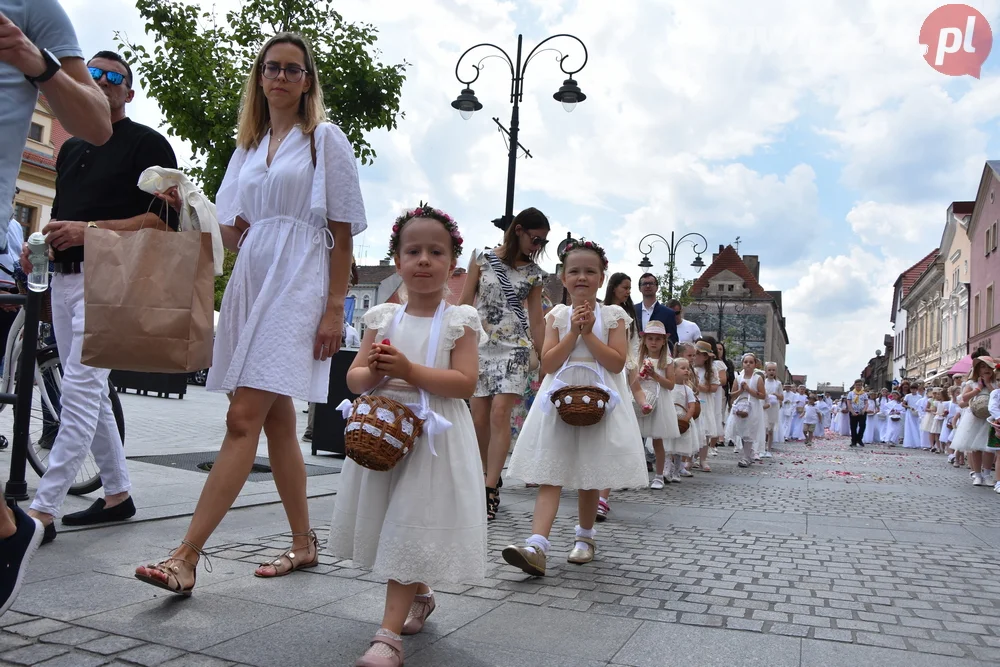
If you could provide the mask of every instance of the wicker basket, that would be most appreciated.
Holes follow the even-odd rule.
[[[701,414],[701,405],[700,401],[696,401],[694,411],[692,417],[695,420],[699,418]]]
[[[690,427],[690,423],[688,419],[682,417],[678,417],[677,422],[678,422],[679,432],[682,434],[686,433]]]
[[[551,401],[556,407],[560,418],[567,424],[573,426],[590,426],[599,423],[603,417],[610,397],[609,393],[595,386],[579,385],[575,385],[562,388],[552,394]]]
[[[363,467],[377,471],[386,471],[392,469],[412,448],[416,440],[422,433],[423,422],[407,406],[386,397],[374,395],[363,395],[354,400],[345,431],[345,450],[347,456]]]
[[[52,324],[51,295],[51,287],[41,295],[41,299],[39,307],[39,321],[45,323]],[[27,290],[26,285],[19,280],[16,281],[19,295],[27,295]]]
[[[989,397],[985,394],[980,394],[972,399],[970,403],[970,410],[973,416],[980,419],[985,419],[989,417]]]

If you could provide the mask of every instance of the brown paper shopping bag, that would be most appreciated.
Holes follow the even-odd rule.
[[[90,228],[85,231],[85,330],[81,363],[95,367],[130,371],[174,373],[199,371],[211,366],[214,337],[214,275],[211,234],[194,231],[179,232],[145,229],[135,232],[120,232]]]

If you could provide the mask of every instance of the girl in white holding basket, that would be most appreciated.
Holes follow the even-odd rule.
[[[755,373],[756,357],[751,353],[745,353],[742,359],[742,375],[738,373],[731,396],[733,402],[726,428],[726,438],[733,441],[739,449],[742,445],[742,459],[737,463],[739,467],[749,467],[754,460],[754,445],[763,443],[766,429],[763,402],[766,398],[764,378]]]
[[[600,489],[645,487],[648,482],[643,450],[635,444],[640,441],[638,422],[630,405],[620,405],[630,394],[624,371],[627,354],[627,329],[631,319],[620,306],[602,306],[597,303],[597,293],[604,280],[608,262],[603,248],[589,241],[568,243],[561,256],[562,281],[571,298],[572,306],[556,305],[547,314],[541,368],[545,378],[526,419],[509,466],[508,476],[539,485],[531,533],[523,546],[511,545],[503,550],[503,560],[531,575],[544,576],[550,543],[548,538],[559,506],[562,487],[579,489],[579,523],[567,562],[578,564],[593,561],[596,549],[594,524]]]
[[[361,418],[363,398],[341,407],[347,415],[348,451],[335,504],[328,546],[331,555],[347,559],[388,579],[384,617],[367,653],[355,663],[356,667],[393,667],[404,664],[401,635],[419,633],[436,604],[429,582],[476,582],[485,576],[486,542],[485,496],[482,485],[482,468],[473,421],[465,400],[474,394],[478,377],[478,345],[484,333],[475,307],[447,305],[444,292],[462,248],[462,239],[454,222],[445,214],[424,204],[396,219],[389,246],[406,289],[406,304],[379,304],[364,315],[366,330],[359,352],[347,375],[347,384],[353,392],[391,399],[382,409],[406,405],[422,422],[422,432],[414,427],[409,451],[387,471],[361,467],[399,444],[400,438],[374,436],[362,452],[351,432],[377,433],[385,426],[379,408],[369,418]]]
[[[632,372],[631,386],[637,399],[635,407],[642,439],[651,438],[656,462],[656,473],[649,487],[655,490],[663,489],[665,481],[663,474],[665,459],[664,439],[680,437],[676,412],[671,404],[670,393],[674,387],[673,368],[667,346],[667,334],[662,322],[651,320],[642,333],[638,356],[639,367]]]

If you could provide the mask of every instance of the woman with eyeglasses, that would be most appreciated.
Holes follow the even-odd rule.
[[[208,389],[230,395],[227,431],[184,538],[167,560],[135,569],[137,579],[179,594],[190,594],[195,584],[196,567],[208,539],[231,507],[251,472],[262,431],[266,434],[270,466],[292,532],[292,548],[255,570],[258,577],[278,577],[319,564],[319,543],[310,525],[306,489],[306,471],[298,440],[294,398],[311,403],[327,403],[331,358],[340,349],[345,300],[352,263],[352,237],[367,227],[353,147],[339,127],[327,122],[322,92],[309,45],[298,35],[282,32],[265,42],[246,81],[240,114],[236,148],[215,201],[226,247],[239,253],[222,302]],[[177,209],[180,204],[176,191],[161,195]]]
[[[525,394],[532,372],[538,367],[544,335],[544,323],[542,311],[542,292],[545,273],[536,262],[548,242],[549,221],[542,212],[534,208],[527,208],[518,214],[507,229],[502,244],[491,250],[474,251],[460,303],[477,307],[486,336],[479,349],[480,369],[478,386],[470,404],[484,470],[488,520],[494,520],[499,506],[499,489],[502,485],[501,474],[509,452],[512,434],[511,419],[514,406]]]

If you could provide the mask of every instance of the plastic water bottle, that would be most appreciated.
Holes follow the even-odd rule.
[[[36,232],[30,235],[27,242],[32,270],[28,278],[27,286],[31,290],[37,292],[45,292],[49,285],[49,266],[48,247],[43,234]]]

